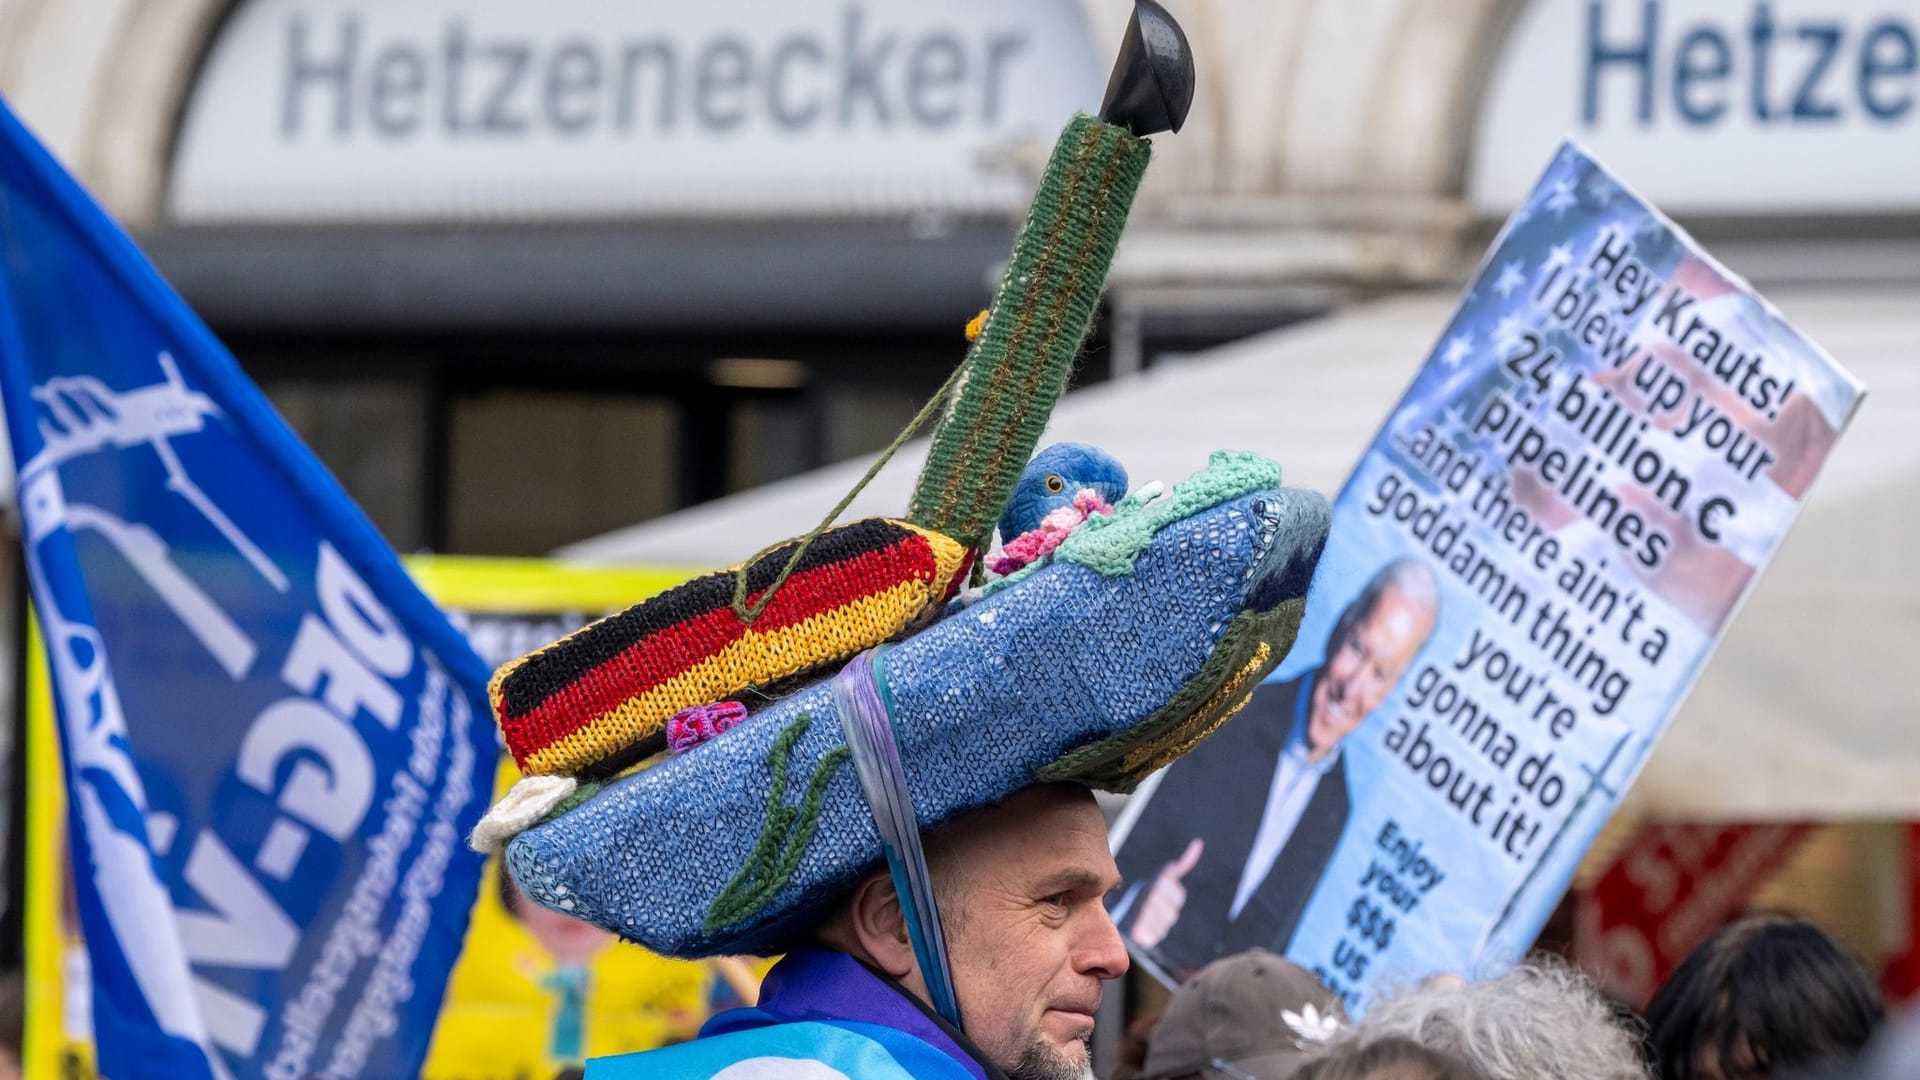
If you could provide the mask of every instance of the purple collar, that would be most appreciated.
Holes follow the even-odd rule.
[[[877,1025],[906,1033],[952,1057],[979,1080],[1005,1080],[1000,1072],[981,1060],[977,1049],[899,986],[845,953],[813,948],[798,948],[787,954],[763,979],[758,1008],[730,1010],[713,1016],[701,1030],[702,1037],[773,1023],[831,1020],[852,1021]]]

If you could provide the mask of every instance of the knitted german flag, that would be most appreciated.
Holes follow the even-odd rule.
[[[967,549],[942,534],[889,519],[868,519],[825,531],[809,546],[792,573],[751,624],[741,621],[733,606],[737,567],[698,577],[499,668],[490,683],[490,697],[509,750],[524,774],[610,774],[664,747],[666,723],[682,709],[735,697],[747,690],[816,672],[909,630],[946,601],[964,578]],[[749,602],[757,604],[795,549],[791,542],[757,558],[748,571]]]

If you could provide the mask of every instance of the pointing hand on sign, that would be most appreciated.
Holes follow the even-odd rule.
[[[1154,948],[1162,942],[1179,918],[1186,901],[1186,888],[1181,882],[1195,867],[1204,849],[1204,842],[1199,838],[1193,838],[1180,856],[1164,865],[1155,877],[1142,902],[1140,911],[1130,931],[1130,937],[1134,944],[1143,948]]]

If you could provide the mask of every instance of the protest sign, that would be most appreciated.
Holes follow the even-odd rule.
[[[1635,775],[1792,519],[1864,391],[1833,360],[1577,147],[1566,145],[1501,233],[1449,325],[1337,499],[1330,542],[1294,650],[1239,715],[1135,799],[1114,829],[1121,868],[1131,883],[1113,909],[1138,958],[1165,977],[1180,978],[1214,957],[1255,945],[1286,952],[1357,1008],[1381,984],[1444,970],[1469,973],[1506,964],[1530,945],[1596,833]]]
[[[44,634],[64,766],[73,907],[86,944],[91,1026],[101,1072],[121,1080],[206,1077],[349,1078],[416,1074],[468,921],[483,861],[463,843],[490,798],[498,747],[485,694],[488,669],[411,581],[378,533],[257,392],[233,359],[117,228],[4,107],[0,107],[0,390],[16,464],[28,589]]]

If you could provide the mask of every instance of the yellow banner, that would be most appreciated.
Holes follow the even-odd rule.
[[[26,1019],[23,1032],[22,1075],[80,1080],[94,1077],[88,971],[74,906],[66,834],[66,800],[48,668],[37,620],[29,609],[24,685],[26,716],[26,870],[23,919],[26,971]]]
[[[664,959],[585,924],[530,904],[501,872],[497,856],[487,865],[465,945],[453,973],[422,1076],[428,1080],[547,1080],[588,1057],[638,1051],[691,1037],[716,1005],[732,1004],[737,987],[749,992],[759,969],[727,968],[720,979],[709,965]],[[71,907],[65,838],[64,788],[48,677],[36,627],[30,626],[27,702],[27,1024],[24,1051],[25,1076],[81,1079],[93,1076],[86,956]],[[485,659],[496,665],[691,576],[674,570],[586,567],[536,560],[417,557],[405,561],[421,586],[466,630]],[[495,795],[519,779],[510,759],[503,754]]]

